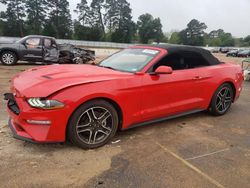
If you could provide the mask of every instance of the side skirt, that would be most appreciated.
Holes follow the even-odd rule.
[[[174,119],[180,117],[186,116],[192,114],[200,112],[205,111],[205,109],[196,109],[194,110],[185,112],[169,116],[161,118],[148,121],[136,124],[133,125],[125,129],[121,129],[124,130],[126,130],[139,127],[152,124],[162,122],[168,120]]]

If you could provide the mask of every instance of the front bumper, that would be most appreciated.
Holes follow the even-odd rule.
[[[13,133],[13,137],[19,140],[26,141],[34,143],[36,143],[32,138],[32,137],[28,135],[25,131],[18,130],[18,129],[17,125],[16,127],[12,119],[10,117],[8,124],[8,125],[12,132]]]
[[[12,94],[5,94],[5,99],[9,101],[7,105],[9,116],[10,114],[9,126],[13,133],[14,138],[21,140],[38,143],[57,143],[64,142],[65,138],[66,128],[69,116],[69,111],[68,113],[67,108],[63,109],[53,110],[45,110],[35,109],[29,106],[25,99],[16,97]],[[43,125],[27,123],[29,122],[26,120],[31,120],[44,121],[48,120],[51,121],[51,125]]]

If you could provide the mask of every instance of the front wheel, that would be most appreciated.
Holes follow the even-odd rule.
[[[219,116],[224,115],[230,108],[233,101],[234,93],[231,85],[227,83],[226,83],[222,85],[216,90],[216,91],[212,98],[211,104],[210,105],[209,110],[212,115]]]
[[[74,112],[69,122],[67,132],[68,139],[74,144],[84,149],[92,149],[100,147],[104,145],[110,141],[115,134],[118,128],[118,123],[119,121],[117,112],[115,108],[108,102],[104,100],[93,100],[82,105]]]
[[[14,52],[8,51],[6,51],[2,53],[0,57],[1,62],[5,65],[12,65],[16,64],[18,59],[17,58],[16,54]]]

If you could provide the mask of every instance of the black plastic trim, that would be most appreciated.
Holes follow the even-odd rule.
[[[192,110],[187,112],[182,113],[169,116],[161,118],[148,121],[136,124],[133,125],[126,129],[122,129],[122,130],[126,130],[139,127],[152,124],[162,122],[167,120],[174,119],[180,117],[185,116],[196,113],[204,111],[204,109],[194,109],[196,110]]]

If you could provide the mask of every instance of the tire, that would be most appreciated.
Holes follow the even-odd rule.
[[[233,89],[231,85],[227,83],[226,83],[222,85],[216,90],[216,91],[213,96],[210,104],[209,111],[212,115],[217,116],[221,116],[227,113],[227,112],[230,108],[234,98],[234,93]]]
[[[17,56],[14,52],[9,51],[5,51],[1,54],[0,59],[3,65],[12,66],[10,65],[15,65],[17,62],[18,61]]]
[[[67,136],[70,141],[75,145],[81,148],[86,149],[92,149],[100,147],[107,143],[113,138],[117,131],[119,122],[118,114],[115,108],[108,102],[104,100],[94,100],[86,103],[80,106],[73,114],[70,119],[67,129]]]

